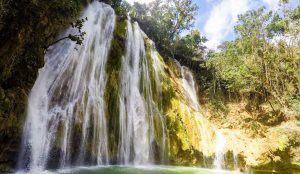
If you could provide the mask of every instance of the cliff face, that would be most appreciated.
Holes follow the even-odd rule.
[[[43,66],[44,60],[45,45],[48,45],[55,40],[59,32],[80,14],[83,2],[78,1],[53,1],[52,3],[46,4],[41,1],[28,1],[18,2],[5,2],[1,9],[1,25],[0,72],[1,76],[0,81],[0,117],[1,121],[0,130],[1,138],[0,171],[9,171],[15,167],[21,142],[26,110],[28,95],[36,79],[38,73],[38,69]],[[161,96],[154,96],[155,100],[162,99],[161,106],[166,120],[167,132],[167,137],[166,151],[171,163],[188,165],[201,163],[203,156],[201,149],[202,149],[200,129],[209,123],[204,122],[200,111],[190,106],[189,99],[184,88],[181,83],[181,67],[171,60],[166,64],[161,56],[157,53],[157,62],[153,62],[151,51],[155,50],[154,45],[149,39],[145,37],[145,45],[147,53],[147,59],[153,64],[148,67],[159,66],[161,74],[154,74],[153,68],[150,68],[152,73],[151,77],[154,82],[156,77],[163,79],[161,86],[162,87]],[[109,141],[111,145],[110,154],[113,157],[116,153],[118,134],[118,112],[119,88],[118,83],[120,76],[122,57],[125,51],[126,25],[126,20],[118,17],[107,65],[108,82],[105,94],[105,100],[107,101],[106,112],[109,116],[108,124],[114,131],[109,136]],[[209,136],[214,136],[213,131],[208,131]],[[212,155],[212,151],[207,149],[207,154]]]
[[[241,168],[248,167],[276,168],[280,169],[300,166],[299,148],[300,144],[299,125],[293,120],[270,126],[266,126],[262,124],[249,124],[249,120],[254,119],[246,111],[228,104],[229,114],[221,117],[213,117],[218,114],[205,102],[198,103],[196,85],[191,72],[186,68],[179,65],[175,60],[161,57],[157,52],[153,43],[145,35],[144,39],[146,55],[149,62],[149,71],[153,89],[161,91],[152,96],[155,102],[159,103],[165,123],[166,133],[166,158],[170,164],[210,167],[214,165],[216,153],[217,139],[216,130],[220,131],[224,135],[226,142],[223,154],[227,168],[233,169],[237,166]],[[53,41],[60,31],[79,15],[83,3],[78,0],[59,0],[46,4],[41,1],[28,1],[18,2],[5,2],[0,12],[0,106],[0,171],[9,171],[15,166],[22,134],[27,97],[37,76],[38,69],[43,66],[44,52],[43,46],[47,45]],[[104,96],[106,104],[105,109],[108,127],[112,130],[109,134],[109,154],[113,163],[117,153],[119,133],[119,108],[120,80],[123,57],[126,47],[126,20],[118,16],[106,68],[107,77],[106,90]],[[75,135],[80,135],[80,129],[76,130]],[[157,149],[155,156],[161,155]],[[155,142],[160,145],[164,142]],[[237,163],[234,158],[238,159]]]
[[[300,129],[299,120],[292,117],[286,118],[277,114],[272,112],[272,108],[264,105],[260,111],[249,111],[249,106],[242,101],[233,103],[229,102],[225,104],[226,109],[220,113],[220,108],[216,109],[215,106],[210,105],[211,102],[205,102],[206,94],[197,92],[197,84],[193,85],[193,77],[192,73],[181,66],[176,60],[172,59],[162,58],[158,53],[159,66],[162,70],[160,74],[162,81],[163,112],[166,122],[168,141],[168,156],[170,164],[183,165],[189,165],[207,167],[214,167],[218,166],[218,155],[221,155],[220,166],[229,169],[243,169],[274,170],[284,172],[290,172],[299,170]],[[224,146],[220,153],[218,150],[218,132],[224,137]],[[151,42],[146,37],[146,47],[148,52],[151,52]],[[197,97],[194,100],[192,96]],[[194,89],[194,93],[190,92]]]
[[[78,16],[82,8],[83,3],[79,0],[55,0],[50,2],[26,0],[22,1],[10,1],[0,0],[0,7],[0,143],[0,171],[6,171],[12,168],[16,164],[16,160],[22,134],[22,129],[24,121],[25,110],[27,103],[27,97],[34,83],[37,76],[38,69],[43,66],[44,60],[44,46],[49,44],[54,41],[58,34],[63,29]]]
[[[202,102],[203,109],[209,121],[215,125],[226,138],[227,142],[226,147],[224,150],[227,154],[233,151],[238,155],[240,161],[239,168],[247,167],[266,170],[273,170],[287,172],[295,170],[298,171],[300,166],[299,165],[300,132],[299,121],[291,117],[291,118],[279,120],[274,120],[274,118],[278,118],[278,115],[275,116],[271,114],[273,110],[268,106],[263,106],[261,111],[249,111],[246,102],[238,102],[232,103],[228,102],[226,105],[226,112],[218,112],[202,98]]]
[[[169,163],[177,165],[193,165],[198,166],[200,165],[205,167],[205,162],[208,166],[212,165],[215,143],[215,129],[202,114],[201,111],[196,95],[196,88],[192,74],[186,67],[182,67],[176,60],[170,59],[163,59],[157,52],[157,64],[153,67],[158,67],[161,69],[160,74],[162,81],[161,80],[162,92],[162,108],[167,130],[167,148]],[[154,44],[146,38],[147,52],[151,51],[151,44]],[[148,54],[153,56],[154,54]],[[193,98],[194,95],[196,98]]]

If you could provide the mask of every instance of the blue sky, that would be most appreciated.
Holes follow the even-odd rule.
[[[208,48],[215,49],[221,43],[225,41],[231,40],[235,38],[234,27],[237,21],[237,16],[247,11],[252,9],[256,9],[262,6],[266,6],[268,10],[269,9],[276,10],[278,7],[279,0],[194,0],[194,2],[198,4],[199,10],[196,19],[195,28],[199,29],[203,35],[207,37],[209,41],[205,44]],[[300,5],[300,0],[290,0],[290,6]],[[152,2],[150,0],[126,0],[130,2],[136,1],[142,3]]]
[[[225,41],[231,40],[235,38],[234,27],[236,24],[238,15],[244,13],[249,10],[258,8],[262,6],[268,7],[266,9],[274,10],[278,9],[279,0],[195,0],[193,1],[199,5],[199,9],[195,26],[197,28],[201,31],[201,33],[207,37],[209,41],[206,45],[210,48],[214,49],[221,43]],[[289,6],[293,6],[300,5],[300,0],[290,0]]]

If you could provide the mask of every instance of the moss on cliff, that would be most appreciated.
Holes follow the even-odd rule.
[[[212,161],[214,136],[214,131],[208,122],[205,122],[200,113],[194,111],[180,99],[175,97],[171,101],[171,105],[166,114],[166,119],[169,138],[169,156],[172,163],[182,165],[203,165],[207,162],[211,163]],[[203,146],[202,142],[207,143],[207,147]]]
[[[201,143],[202,138],[206,136],[201,134],[201,129],[207,129],[207,132],[212,140],[214,136],[214,132],[212,129],[199,112],[197,112],[185,102],[185,93],[181,83],[180,82],[180,68],[174,60],[170,59],[165,63],[164,59],[158,54],[156,65],[152,53],[151,52],[154,46],[152,42],[147,38],[145,38],[145,46],[148,60],[152,67],[149,68],[151,80],[152,89],[157,90],[157,80],[155,80],[155,74],[153,66],[158,66],[160,69],[159,75],[161,91],[158,95],[152,95],[156,103],[161,103],[163,115],[166,124],[168,145],[167,150],[169,159],[171,164],[184,165],[200,165],[204,163],[204,156],[205,154],[207,162],[211,163],[213,154],[211,149],[206,150],[203,155],[204,148]]]
[[[54,0],[48,3],[41,0],[8,1],[0,0],[0,128],[0,172],[9,171],[15,166],[18,146],[21,138],[27,96],[36,78],[38,69],[43,65],[44,51],[43,46],[53,42],[58,33],[62,31],[71,21],[77,17],[85,2],[81,0]],[[154,64],[151,53],[153,45],[149,39],[145,37],[145,46],[149,72],[154,101],[160,106],[166,123],[168,144],[168,154],[171,164],[186,165],[200,165],[206,162],[211,164],[213,160],[213,153],[215,135],[213,129],[201,114],[190,107],[185,101],[185,95],[180,82],[181,71],[173,60],[157,56],[163,71],[159,74],[161,91],[157,93],[153,91],[159,91],[155,75]],[[284,123],[275,128],[267,130],[259,129],[262,133],[263,138],[249,142],[254,137],[244,137],[242,145],[249,149],[254,149],[257,143],[261,143],[259,147],[264,150],[259,152],[248,150],[239,150],[239,158],[243,158],[242,167],[247,165],[259,168],[279,169],[296,168],[300,166],[300,144],[299,125]],[[108,128],[111,130],[109,136],[110,154],[113,163],[117,154],[119,137],[119,106],[120,80],[123,57],[125,51],[126,29],[126,18],[117,18],[116,25],[106,68],[107,76],[107,85],[105,93],[106,112]],[[241,121],[237,122],[237,127],[248,131],[252,129],[257,130],[256,126],[247,122],[250,118],[243,118],[242,114],[246,110],[239,112],[237,114]],[[81,123],[75,123],[73,128],[72,143],[74,147],[80,147],[80,141],[76,138],[81,136]],[[220,127],[230,124],[232,133],[234,124],[229,123],[231,117],[223,116],[213,122],[223,122]],[[156,140],[161,134],[157,113],[155,117]],[[229,106],[216,104],[218,111],[214,111],[210,108],[214,115],[224,108],[226,112]],[[59,154],[62,139],[57,139],[56,146],[54,154]],[[77,149],[72,149],[71,159],[77,158]],[[229,160],[233,161],[232,151],[226,153]],[[64,126],[60,125],[58,133],[62,133]],[[208,148],[203,146],[202,141],[209,143]],[[159,146],[163,142],[152,142]],[[92,152],[87,155],[92,158]],[[202,132],[203,128],[208,132]],[[233,117],[235,121],[237,117]],[[89,142],[87,146],[91,146]]]
[[[106,90],[105,89],[106,112],[108,122],[108,126],[110,130],[115,130],[110,132],[109,137],[110,151],[110,155],[113,159],[117,154],[119,135],[119,100],[120,80],[121,68],[123,59],[123,55],[125,51],[126,30],[127,26],[126,20],[121,18],[117,18],[115,27],[114,36],[111,44],[111,48],[108,59],[106,67],[106,71],[108,76]]]
[[[72,21],[77,18],[85,2],[82,0],[54,0],[50,2],[39,0],[6,1],[0,0],[0,77],[0,143],[0,172],[11,170],[15,165],[20,142],[22,134],[22,127],[24,120],[27,96],[37,76],[38,69],[43,66],[44,54],[44,46],[52,42],[58,34]]]

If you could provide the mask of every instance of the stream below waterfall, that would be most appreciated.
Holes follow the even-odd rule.
[[[231,174],[236,173],[238,172],[234,172],[222,170],[215,170],[199,168],[188,167],[170,166],[151,166],[131,167],[127,167],[118,166],[114,167],[107,167],[90,169],[88,168],[81,168],[73,170],[69,170],[58,172],[61,174],[70,174],[68,173],[77,174]]]
[[[250,170],[242,172],[238,171],[232,171],[217,169],[209,169],[194,167],[172,166],[166,166],[159,165],[155,166],[114,166],[92,167],[79,167],[75,168],[63,169],[55,171],[44,171],[39,174],[300,174],[299,172],[289,172],[285,171],[283,172],[279,172],[267,170]]]

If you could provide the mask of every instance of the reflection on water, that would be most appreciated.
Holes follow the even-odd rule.
[[[157,166],[135,167],[113,166],[109,167],[93,168],[81,168],[66,170],[62,170],[57,173],[62,174],[300,174],[300,172],[292,172],[284,171],[280,172],[263,170],[250,171],[242,172],[235,171],[217,170],[207,169],[192,167],[167,166]]]
[[[140,167],[122,167],[118,166],[120,167],[108,167],[89,169],[91,168],[82,168],[74,170],[71,170],[61,171],[60,174],[112,174],[236,174],[240,172],[235,172],[220,170],[203,169],[199,168],[185,167],[165,166],[158,166],[152,167],[154,166]]]

